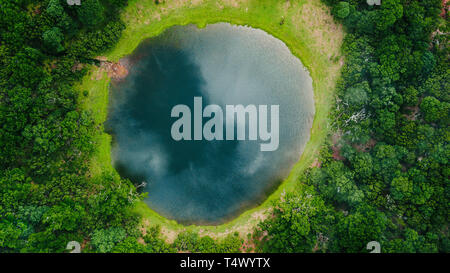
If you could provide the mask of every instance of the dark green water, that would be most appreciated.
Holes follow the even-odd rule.
[[[308,139],[314,113],[313,95],[311,78],[298,59],[292,55],[284,43],[262,31],[246,27],[239,27],[221,23],[198,29],[193,25],[173,27],[157,37],[145,41],[126,59],[131,65],[128,77],[119,82],[112,82],[110,90],[109,116],[106,126],[113,136],[112,162],[122,177],[130,178],[134,183],[148,182],[145,189],[149,194],[146,203],[161,215],[185,224],[219,224],[231,219],[247,209],[259,205],[271,193],[288,174],[293,165],[297,162]],[[260,152],[260,141],[205,141],[174,141],[171,136],[171,127],[176,118],[171,118],[171,108],[179,104],[188,105],[193,112],[193,96],[203,97],[203,105],[214,104],[220,105],[225,113],[225,105],[279,105],[279,148],[271,152]]]

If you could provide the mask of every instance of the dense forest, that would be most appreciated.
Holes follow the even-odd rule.
[[[334,131],[321,154],[321,166],[310,169],[300,181],[298,192],[288,194],[274,206],[274,218],[262,222],[257,240],[263,237],[259,245],[263,251],[276,252],[306,252],[310,251],[351,252],[364,252],[367,242],[374,240],[381,243],[383,252],[449,252],[448,226],[449,174],[449,103],[450,77],[447,34],[448,30],[447,19],[439,17],[442,8],[440,0],[413,1],[393,0],[383,0],[380,6],[370,6],[364,1],[326,1],[332,8],[332,13],[345,27],[347,32],[342,49],[346,58],[341,78],[338,83],[336,103],[332,120]]]
[[[89,160],[95,148],[94,136],[103,130],[103,124],[95,124],[92,113],[79,108],[79,98],[88,94],[89,89],[81,93],[74,87],[89,70],[89,66],[98,64],[95,57],[114,46],[125,26],[118,15],[127,4],[126,0],[82,0],[82,5],[69,5],[63,0],[0,0],[0,252],[65,252],[68,241],[80,241],[84,252],[238,252],[242,250],[268,252],[365,252],[367,241],[381,242],[383,252],[450,252],[448,232],[449,200],[449,144],[450,72],[448,46],[448,16],[441,0],[383,0],[381,5],[368,5],[366,0],[323,0],[329,6],[334,18],[344,26],[347,33],[342,48],[346,60],[336,90],[336,104],[329,118],[332,126],[328,142],[322,148],[319,163],[300,177],[297,188],[274,203],[271,216],[262,222],[247,239],[233,233],[220,241],[190,232],[180,233],[171,245],[161,238],[160,227],[155,226],[143,235],[139,225],[141,218],[131,209],[142,197],[130,181],[106,171],[99,177],[90,175]],[[252,249],[243,249],[244,240]]]

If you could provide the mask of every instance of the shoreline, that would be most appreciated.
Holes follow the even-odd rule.
[[[100,70],[104,70],[107,74],[107,76],[113,80],[118,81],[119,81],[127,77],[129,72],[130,66],[130,64],[127,58],[123,58],[116,62],[109,61],[107,57],[101,56],[97,56],[95,59],[100,62]]]
[[[328,9],[318,1],[306,0],[279,12],[279,17],[261,16],[268,11],[256,6],[250,7],[248,1],[242,2],[242,6],[235,7],[219,8],[213,5],[218,1],[205,1],[195,8],[187,4],[181,7],[175,7],[162,16],[160,21],[146,24],[145,15],[142,19],[128,16],[142,10],[152,13],[159,13],[163,7],[167,9],[167,5],[154,5],[151,0],[145,1],[131,1],[122,15],[127,26],[120,41],[114,49],[104,54],[111,61],[118,61],[123,57],[129,55],[144,39],[156,36],[171,26],[178,25],[195,24],[200,28],[213,23],[223,22],[260,29],[285,43],[293,55],[300,59],[303,65],[309,70],[313,83],[315,107],[315,115],[310,133],[310,138],[305,147],[302,155],[291,170],[287,178],[259,205],[245,211],[238,216],[223,224],[212,226],[191,225],[186,226],[164,217],[152,210],[143,202],[136,205],[135,211],[143,216],[142,224],[144,230],[151,225],[159,225],[168,242],[172,240],[176,234],[182,231],[196,231],[201,235],[208,235],[214,238],[225,236],[236,231],[243,237],[248,233],[262,220],[267,217],[267,213],[271,208],[271,202],[281,197],[284,193],[293,189],[297,182],[299,175],[316,161],[319,149],[325,140],[328,133],[328,113],[334,101],[333,93],[335,84],[343,61],[336,62],[332,60],[341,55],[339,51],[343,35],[342,29],[333,23]],[[106,120],[108,100],[108,86],[111,79],[106,75],[100,80],[95,81],[87,79],[81,84],[95,91],[97,98],[87,98],[84,103],[85,108],[92,109],[92,101],[100,108],[95,120],[100,122]],[[114,170],[111,165],[110,150],[111,137],[104,132],[98,137],[99,150],[92,160],[91,173],[95,174],[102,170]],[[328,41],[318,41],[316,28],[309,29],[301,24],[293,26],[300,11],[307,8],[309,16],[319,13],[323,18],[305,18],[323,29],[321,38],[328,38]],[[276,19],[283,15],[284,21],[282,27]],[[276,6],[283,7],[285,3],[278,3]],[[327,35],[334,35],[332,40]],[[326,56],[332,51],[332,56]],[[92,74],[96,72],[94,67]]]

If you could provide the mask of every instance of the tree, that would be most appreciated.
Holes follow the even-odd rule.
[[[403,95],[404,101],[407,106],[413,106],[417,105],[418,101],[418,90],[412,86],[410,86],[404,90]]]
[[[337,17],[343,19],[347,17],[350,13],[350,7],[348,2],[344,2],[342,1],[338,3],[335,8],[335,13]]]
[[[262,250],[265,252],[312,252],[315,245],[319,243],[317,235],[320,233],[328,236],[328,226],[333,220],[331,213],[326,207],[322,199],[314,195],[314,190],[310,187],[305,187],[294,193],[288,193],[280,200],[275,203],[273,214],[274,218],[269,218],[260,224],[261,231],[268,233],[262,241]]]
[[[398,200],[402,200],[410,198],[413,192],[413,185],[412,181],[409,181],[407,177],[400,176],[393,179],[391,183],[391,188],[392,186],[391,192],[394,199]]]
[[[381,133],[393,129],[396,123],[395,118],[395,113],[392,112],[386,109],[382,109],[378,111],[377,112],[377,117],[378,131]]]
[[[43,217],[42,223],[47,225],[48,229],[53,232],[60,231],[74,231],[78,229],[80,224],[85,216],[86,213],[83,208],[80,204],[76,204],[68,198],[66,198],[65,202],[59,205],[54,206],[47,210]]]
[[[0,249],[9,249],[13,250],[14,249],[23,247],[25,243],[23,239],[23,233],[26,228],[25,224],[21,222],[17,223],[14,223],[13,218],[9,221],[5,219],[0,219]]]
[[[59,0],[50,0],[47,6],[46,11],[54,21],[56,26],[57,26],[62,29],[65,33],[71,33],[75,32],[77,27],[74,23],[70,16],[65,12]]]
[[[400,0],[383,0],[382,3],[381,8],[378,12],[377,25],[377,29],[380,30],[385,30],[389,27],[391,26],[399,19],[403,16],[403,7]]]
[[[183,232],[179,234],[178,235],[173,244],[173,246],[179,250],[180,251],[186,251],[197,252],[199,251],[198,246],[199,236],[197,233],[193,232]]]
[[[450,100],[450,95],[448,91],[450,88],[450,69],[448,68],[448,64],[442,63],[436,66],[434,71],[432,74],[419,88],[421,94],[428,94],[440,100],[440,101],[444,101],[449,102]]]
[[[239,232],[235,232],[235,233],[227,235],[223,240],[220,240],[217,246],[217,252],[220,253],[238,253],[242,251],[240,249],[242,245],[242,240],[239,236]]]
[[[93,137],[99,133],[91,113],[81,110],[77,102],[79,92],[74,86],[76,81],[82,78],[86,70],[73,70],[74,63],[85,63],[88,58],[111,46],[117,41],[124,26],[118,16],[109,16],[107,25],[98,25],[95,31],[85,29],[81,32],[74,22],[78,7],[67,7],[57,0],[39,1],[10,1],[0,0],[0,27],[1,31],[0,60],[0,169],[0,252],[64,252],[68,241],[76,240],[80,242],[89,237],[97,230],[105,230],[112,226],[121,226],[135,238],[139,217],[130,212],[129,208],[139,198],[130,182],[122,180],[117,176],[92,178],[88,171],[91,156],[96,144]],[[119,4],[123,6],[125,1],[119,0],[108,4],[108,12],[113,13]],[[67,44],[63,34],[67,34]],[[79,52],[75,48],[86,49]]]
[[[371,241],[381,241],[381,237],[385,230],[387,225],[387,220],[384,214],[365,204],[363,204],[353,213],[343,218],[337,225],[335,245],[337,246],[339,251],[352,252],[363,252],[367,251],[365,248],[366,244]]]
[[[101,3],[97,0],[84,0],[82,4],[82,5],[76,7],[78,18],[82,24],[88,28],[93,28],[101,24],[105,20],[104,13],[104,8]]]
[[[53,27],[43,33],[42,37],[44,45],[51,53],[59,53],[64,50],[64,46],[63,48],[62,43],[64,40],[64,36],[59,28],[55,27]]]
[[[355,174],[358,178],[363,179],[369,178],[372,174],[373,168],[373,163],[371,155],[368,153],[358,153],[357,155],[350,159],[350,161],[353,167]]]
[[[137,238],[128,236],[123,240],[117,243],[111,252],[116,253],[146,253],[147,251],[147,247],[143,244],[139,243]]]
[[[168,244],[163,240],[159,238],[160,230],[160,226],[158,225],[156,226],[152,226],[148,231],[147,229],[147,233],[144,237],[144,241],[146,244],[146,252],[149,253],[172,253],[176,252],[176,250],[173,246]]]
[[[449,104],[444,102],[440,102],[439,100],[434,97],[430,96],[428,96],[423,99],[420,105],[420,108],[424,116],[425,121],[430,122],[436,122],[446,117],[448,118]]]
[[[364,105],[368,100],[368,92],[370,92],[370,88],[368,82],[363,82],[363,83],[355,85],[354,87],[351,87],[347,89],[344,96],[344,100],[349,106],[354,108],[358,108]]]
[[[126,238],[126,233],[124,229],[120,227],[112,227],[108,229],[97,230],[93,232],[91,243],[94,249],[98,251],[99,252],[109,252],[114,248],[116,244],[120,242]]]
[[[61,19],[64,13],[64,10],[62,6],[61,5],[59,0],[50,0],[47,6],[46,12],[51,16],[56,19]]]
[[[375,146],[373,150],[374,154],[374,159],[376,159],[374,162],[374,172],[382,178],[386,184],[389,184],[396,175],[401,169],[401,166],[399,160],[399,156],[396,150],[395,146],[385,144],[380,142]]]

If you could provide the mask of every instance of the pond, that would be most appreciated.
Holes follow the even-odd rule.
[[[217,225],[232,219],[244,211],[262,203],[288,175],[294,164],[299,160],[304,147],[309,138],[314,112],[312,81],[308,72],[283,42],[261,30],[243,26],[235,26],[225,23],[217,23],[199,29],[193,25],[171,27],[159,36],[145,40],[126,60],[129,64],[129,75],[124,79],[111,83],[108,119],[104,126],[113,137],[112,150],[113,165],[122,177],[128,178],[135,184],[147,183],[141,190],[149,193],[145,200],[148,206],[163,216],[183,224]],[[205,116],[204,111],[210,104],[223,112],[223,119],[228,118],[227,106],[245,106],[254,105],[257,112],[256,139],[251,137],[251,114],[247,113],[247,123],[237,120],[232,127],[236,134],[244,127],[245,137],[238,140],[225,137],[228,133],[226,122],[216,124],[215,130],[224,130],[222,139],[207,140],[201,129],[215,115]],[[191,112],[189,119],[192,134],[181,140],[174,138],[172,128],[181,115],[175,116],[172,111],[176,105],[186,105]],[[272,149],[262,149],[262,144],[270,141],[261,137],[262,117],[266,117],[268,131],[272,130]],[[186,123],[178,128],[180,132],[189,129]],[[194,100],[201,101],[201,108],[195,105]],[[272,106],[277,106],[279,114],[275,120],[276,109]],[[275,142],[275,132],[278,136],[278,146]],[[259,111],[267,105],[267,112]]]

